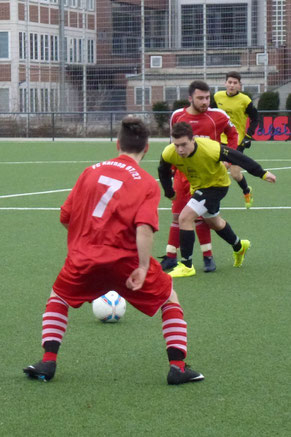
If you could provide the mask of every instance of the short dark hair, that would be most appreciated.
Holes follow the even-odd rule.
[[[139,153],[143,151],[148,141],[149,134],[149,130],[141,119],[137,117],[133,116],[127,116],[122,120],[120,128],[118,135],[121,151],[132,153]]]
[[[192,96],[196,89],[198,89],[202,91],[210,91],[209,85],[205,82],[201,80],[196,80],[192,82],[191,82],[189,86],[188,91],[189,96]]]
[[[174,125],[171,133],[172,137],[178,139],[184,136],[186,136],[190,139],[194,138],[193,137],[193,131],[191,125],[185,122],[181,122],[174,124]]]
[[[231,77],[237,79],[240,83],[241,81],[241,76],[238,72],[234,71],[230,71],[232,72],[228,72],[226,75],[226,80]]]

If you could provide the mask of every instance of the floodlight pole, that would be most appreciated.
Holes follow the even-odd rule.
[[[145,36],[144,15],[144,0],[141,0],[141,66],[142,86],[142,112],[146,111],[145,110]]]
[[[204,81],[206,81],[207,77],[207,29],[206,10],[206,0],[204,0],[203,7],[203,73]]]
[[[60,63],[59,61],[60,70],[60,77],[59,84],[60,98],[59,109],[60,113],[65,111],[65,49],[64,26],[64,0],[59,0],[59,54]]]
[[[268,72],[267,68],[268,64],[268,53],[267,48],[268,50],[267,41],[267,0],[264,0],[264,92],[266,92],[268,87]]]

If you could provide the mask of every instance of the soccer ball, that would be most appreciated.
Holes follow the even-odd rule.
[[[92,302],[92,308],[94,316],[99,320],[103,322],[111,323],[119,321],[124,315],[126,310],[126,302],[124,298],[119,295],[116,291],[109,291],[109,292],[97,299]]]

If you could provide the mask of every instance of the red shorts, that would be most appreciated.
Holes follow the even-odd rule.
[[[180,214],[183,209],[190,199],[191,197],[190,190],[190,186],[189,182],[184,175],[178,170],[177,169],[174,175],[174,180],[173,187],[175,191],[176,195],[176,199],[172,202],[172,213],[175,214]]]
[[[111,290],[115,290],[131,304],[140,311],[152,317],[169,298],[172,290],[172,279],[167,273],[163,272],[160,264],[152,257],[150,261],[150,266],[143,286],[140,290],[134,291],[127,288],[125,283],[130,274],[138,265],[138,257],[136,252],[130,251],[125,252],[113,247],[103,246],[98,249],[100,249],[98,258],[94,253],[94,261],[86,259],[73,262],[69,255],[53,286],[53,291],[71,306],[76,308],[81,306],[84,302],[90,302]]]

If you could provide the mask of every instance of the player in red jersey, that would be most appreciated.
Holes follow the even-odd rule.
[[[198,80],[192,82],[189,87],[189,98],[190,106],[185,108],[176,110],[172,115],[170,122],[171,129],[175,123],[184,122],[189,123],[192,127],[194,137],[206,137],[219,142],[221,134],[225,133],[228,139],[228,146],[232,148],[236,149],[238,144],[238,133],[235,127],[230,121],[229,117],[223,110],[209,108],[210,102],[210,90],[208,84],[203,81]],[[174,189],[176,193],[176,197],[172,204],[172,222],[170,228],[166,254],[161,263],[163,270],[168,270],[177,265],[177,250],[179,247],[179,216],[182,210],[191,197],[189,183],[184,175],[177,170],[174,170]],[[209,225],[200,217],[194,221],[197,235],[203,255],[204,267],[204,272],[210,272],[215,271],[216,267],[213,257],[211,239],[211,233]]]
[[[58,351],[67,327],[69,307],[77,308],[86,302],[90,302],[111,290],[115,290],[136,308],[151,317],[161,308],[162,314],[162,329],[166,344],[170,367],[167,379],[168,384],[178,384],[203,380],[203,375],[187,366],[184,361],[187,351],[187,327],[177,295],[172,286],[172,278],[162,271],[160,264],[151,256],[153,233],[158,230],[158,215],[157,210],[160,199],[160,190],[156,180],[138,165],[148,149],[148,130],[140,118],[128,117],[123,120],[117,142],[119,157],[98,163],[88,168],[82,173],[61,209],[60,221],[68,229],[68,253],[64,264],[54,284],[43,316],[42,335],[43,357],[41,361],[24,369],[24,373],[30,377],[46,381],[54,377]]]

